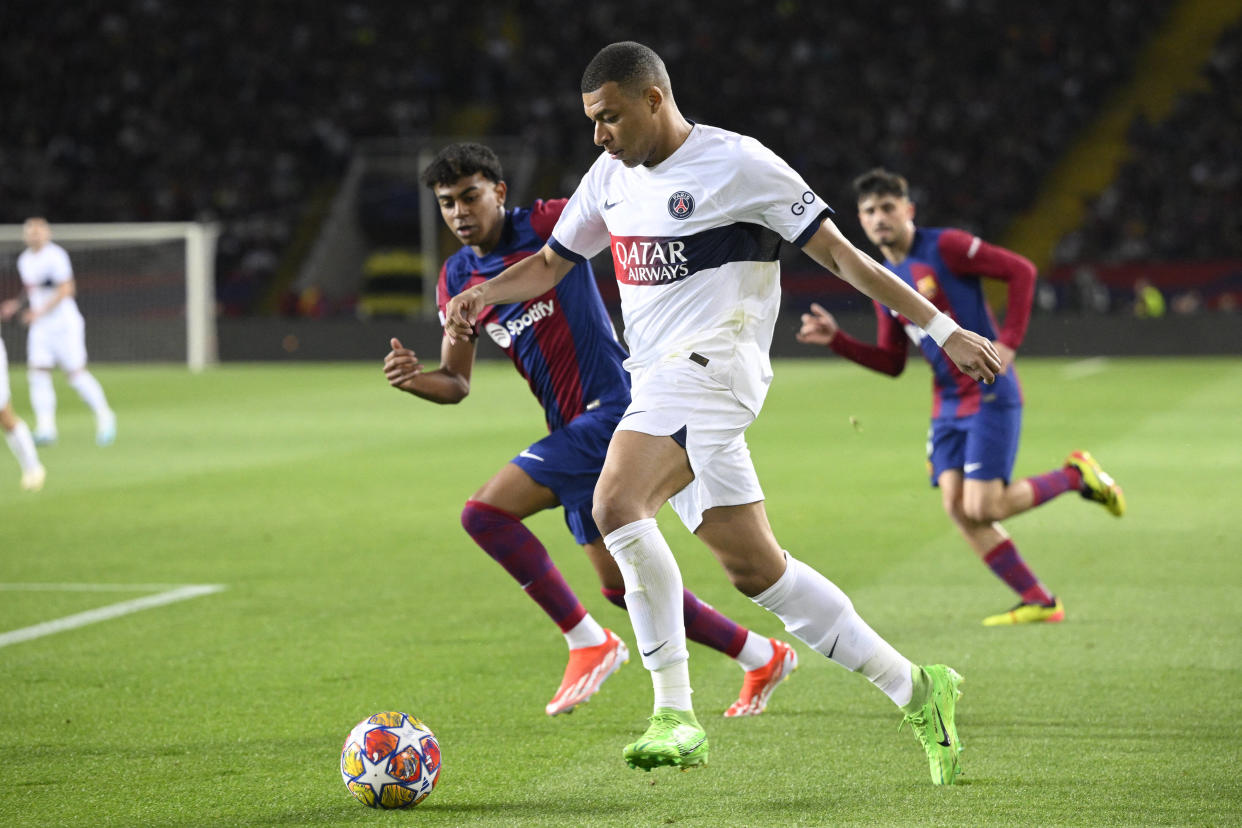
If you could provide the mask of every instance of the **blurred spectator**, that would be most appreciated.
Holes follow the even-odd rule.
[[[1144,260],[1203,260],[1242,259],[1242,155],[1240,150],[1242,114],[1242,28],[1240,23],[1223,34],[1203,72],[1204,88],[1183,96],[1163,124],[1152,124],[1144,117],[1136,118],[1129,131],[1129,158],[1110,187],[1091,203],[1083,226],[1062,240],[1057,252],[1058,261],[1118,262]]]

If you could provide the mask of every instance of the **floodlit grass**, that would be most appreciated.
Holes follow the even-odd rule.
[[[96,366],[121,419],[117,445],[99,450],[85,406],[61,383],[60,444],[43,452],[49,483],[38,496],[19,493],[16,463],[0,455],[0,583],[225,584],[228,590],[0,648],[0,825],[535,825],[1238,824],[1242,819],[1242,725],[1236,700],[1242,681],[1242,553],[1234,517],[1242,471],[1242,359],[1020,362],[1028,402],[1018,476],[1044,472],[1075,448],[1089,448],[1126,488],[1131,512],[1122,521],[1071,494],[1007,524],[1022,554],[1068,606],[1064,625],[986,630],[978,621],[1013,600],[956,536],[926,483],[923,456],[930,378],[919,364],[895,382],[835,360],[779,363],[772,393],[750,439],[776,533],[786,547],[839,582],[871,624],[912,659],[952,663],[967,677],[959,713],[965,773],[960,787],[933,789],[921,751],[882,694],[798,644],[803,666],[758,719],[719,719],[740,685],[740,670],[715,652],[692,648],[696,707],[712,738],[711,765],[694,773],[627,771],[620,748],[646,725],[651,684],[636,658],[575,715],[550,720],[541,710],[559,681],[566,654],[557,630],[459,528],[459,505],[496,469],[543,432],[535,402],[508,365],[480,364],[472,397],[459,407],[437,407],[388,389],[377,365],[229,366],[195,377],[178,368]],[[445,765],[438,790],[413,813],[376,814],[349,797],[336,770],[340,743],[357,720],[384,709],[402,709],[426,719],[441,741]],[[727,614],[767,635],[784,635],[778,621],[732,590],[713,560],[667,511],[660,517],[690,587]],[[0,592],[0,633],[141,596],[138,592]],[[626,616],[602,598],[589,566],[555,512],[530,521],[591,612],[633,642]],[[29,415],[22,371],[12,375],[18,412]]]

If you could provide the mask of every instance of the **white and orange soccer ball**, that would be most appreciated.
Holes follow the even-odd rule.
[[[340,770],[346,786],[353,796],[370,807],[385,809],[409,808],[417,805],[429,795],[438,782],[441,764],[440,746],[430,728],[419,719],[400,712],[384,712],[368,717],[353,728],[344,743],[341,753]]]

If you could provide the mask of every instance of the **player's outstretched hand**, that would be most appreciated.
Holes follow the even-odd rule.
[[[413,391],[413,385],[417,377],[423,373],[423,368],[414,351],[404,347],[400,341],[395,337],[390,340],[392,349],[384,359],[384,372],[390,385],[401,390]]]
[[[943,346],[944,351],[963,373],[986,384],[992,384],[1001,368],[1001,360],[991,341],[971,331],[960,327],[950,335]]]
[[[11,298],[0,302],[0,320],[7,321],[16,314],[20,306],[20,302],[16,299]]]
[[[826,346],[830,344],[840,329],[833,315],[817,303],[813,303],[810,308],[810,312],[801,315],[801,327],[796,337],[799,342]]]
[[[444,330],[451,343],[455,344],[460,340],[469,339],[474,333],[474,326],[480,313],[483,309],[484,305],[479,292],[479,286],[462,292],[451,298],[446,308]]]

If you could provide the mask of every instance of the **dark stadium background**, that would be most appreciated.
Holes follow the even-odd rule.
[[[691,118],[755,136],[789,161],[837,210],[840,227],[867,250],[853,213],[850,180],[870,166],[883,164],[910,177],[923,224],[960,226],[1027,254],[1041,267],[1037,313],[1054,318],[1032,324],[1028,353],[1238,352],[1236,314],[1242,294],[1242,155],[1237,152],[1242,114],[1242,4],[1233,0],[1116,0],[1017,4],[988,0],[697,3],[681,0],[619,4],[386,2],[189,4],[158,0],[63,5],[14,0],[0,7],[0,224],[43,213],[54,223],[200,220],[220,223],[216,278],[221,358],[369,358],[397,325],[426,349],[437,337],[421,305],[418,153],[463,136],[520,148],[530,160],[516,198],[567,196],[596,154],[577,90],[581,69],[598,48],[616,39],[641,39],[666,58],[680,107]],[[401,163],[371,166],[345,201],[361,235],[357,255],[308,280],[307,270],[358,155],[378,146]],[[785,311],[794,315],[811,300],[870,316],[865,301],[793,250],[786,250]],[[605,296],[614,298],[607,257],[596,262]],[[778,338],[778,352],[798,353],[797,346]]]

